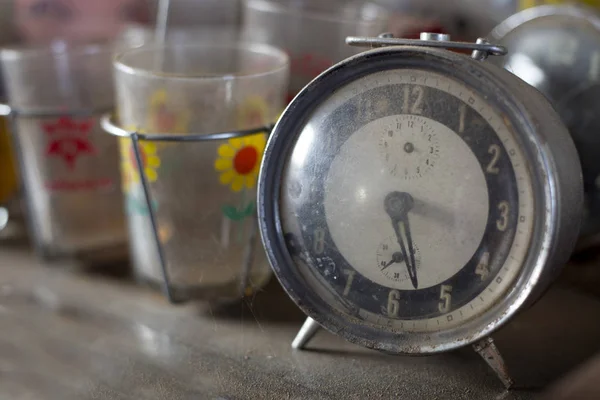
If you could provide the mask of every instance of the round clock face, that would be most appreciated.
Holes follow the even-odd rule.
[[[442,331],[469,321],[492,307],[512,288],[526,257],[533,230],[534,200],[530,170],[509,123],[493,106],[471,88],[445,75],[418,69],[392,69],[364,76],[334,91],[325,102],[315,108],[293,145],[282,175],[279,208],[281,226],[298,275],[307,283],[296,291],[308,290],[326,302],[334,312],[361,324],[394,332],[425,332]]]
[[[510,50],[509,55],[491,61],[499,64],[542,92],[550,100],[569,130],[578,150],[583,169],[585,189],[588,195],[588,211],[595,220],[588,220],[583,234],[600,230],[600,197],[597,193],[600,186],[600,137],[597,133],[600,128],[600,19],[576,7],[541,7],[522,12],[510,18],[493,31],[492,36]]]

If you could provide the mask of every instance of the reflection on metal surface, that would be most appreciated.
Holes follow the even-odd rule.
[[[507,56],[508,58],[506,62],[506,69],[516,74],[526,82],[535,87],[539,87],[544,85],[545,75],[544,71],[528,56],[524,54],[517,53],[515,54],[511,54]]]
[[[4,229],[8,223],[9,219],[9,214],[7,209],[3,207],[0,207],[0,230]]]

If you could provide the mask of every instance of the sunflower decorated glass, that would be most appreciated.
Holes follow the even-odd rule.
[[[122,183],[128,217],[131,249],[136,277],[157,286],[166,284],[167,293],[173,302],[193,299],[230,300],[252,294],[270,279],[270,270],[258,237],[256,218],[256,185],[259,167],[266,141],[266,128],[275,122],[284,105],[288,81],[288,59],[284,52],[269,46],[231,43],[222,45],[203,44],[189,45],[148,46],[122,53],[115,60],[118,117],[114,123],[105,118],[105,128],[111,133],[120,135]]]

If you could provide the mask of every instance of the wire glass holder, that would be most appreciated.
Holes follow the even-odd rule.
[[[140,141],[165,142],[201,142],[218,141],[243,137],[266,132],[267,136],[274,129],[274,124],[267,125],[252,129],[206,134],[197,134],[143,133],[125,130],[116,124],[111,113],[106,113],[101,118],[100,123],[102,128],[109,134],[120,137],[130,138],[143,190],[144,198],[151,224],[153,238],[156,245],[163,281],[163,292],[171,303],[178,303],[183,301],[176,298],[171,287],[171,283],[163,247],[159,236],[157,218],[153,208],[149,182],[144,170],[142,157],[140,149]],[[247,286],[255,253],[254,248],[257,237],[255,228],[249,238],[248,251],[245,252],[241,268],[240,293],[243,294]],[[253,221],[256,222],[256,214]]]

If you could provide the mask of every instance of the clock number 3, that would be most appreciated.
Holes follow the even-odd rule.
[[[498,204],[498,209],[500,212],[500,216],[498,220],[496,222],[496,226],[498,230],[502,232],[506,231],[506,230],[508,226],[508,219],[510,208],[509,203],[507,201],[503,201]]]

